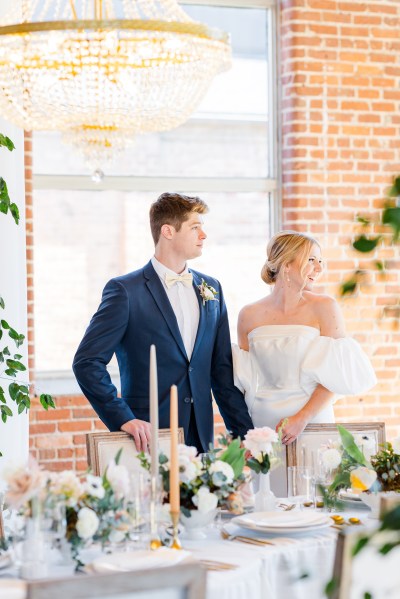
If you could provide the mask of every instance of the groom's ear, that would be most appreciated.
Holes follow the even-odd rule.
[[[175,232],[175,230],[173,226],[169,224],[165,224],[161,226],[161,231],[160,231],[162,236],[167,239],[172,239],[173,235]]]

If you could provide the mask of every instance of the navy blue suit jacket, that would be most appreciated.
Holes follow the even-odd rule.
[[[159,277],[150,262],[144,268],[109,281],[104,289],[100,306],[92,319],[74,358],[73,369],[79,385],[101,419],[111,431],[118,431],[124,423],[136,417],[143,420],[149,421],[149,356],[151,343],[156,346],[157,355],[160,428],[169,428],[169,398],[171,385],[176,384],[178,388],[179,414],[179,425],[183,427],[186,435],[188,431],[192,399],[199,436],[204,452],[213,440],[213,428],[212,389],[221,414],[228,429],[235,435],[242,437],[253,425],[242,394],[233,384],[232,357],[227,312],[220,284],[217,280],[192,270],[194,286],[200,306],[200,320],[194,347],[190,362],[187,356],[174,312]],[[121,397],[119,397],[106,368],[115,352],[118,361],[121,379]],[[218,291],[218,301],[207,301],[204,306],[198,288],[202,278]]]

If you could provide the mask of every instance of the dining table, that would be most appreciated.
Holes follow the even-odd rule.
[[[338,531],[355,526],[349,523],[349,518],[356,518],[359,522],[358,527],[369,529],[376,527],[378,521],[368,518],[370,510],[359,507],[342,512],[343,522],[338,524],[330,517],[337,513],[326,514],[332,524],[317,530],[306,530],[276,533],[243,528],[235,517],[224,516],[206,530],[206,538],[199,540],[189,540],[182,534],[183,555],[171,560],[172,548],[165,553],[168,558],[165,565],[176,563],[181,560],[194,560],[200,562],[207,570],[206,599],[293,599],[326,599],[325,588],[332,576]],[[104,571],[90,566],[107,563],[107,571],[126,571],[127,552],[121,552],[120,560],[114,551],[112,560],[102,553],[100,547],[92,546],[82,554],[83,560],[87,565],[83,572],[77,573],[55,552],[49,558],[48,577],[85,576]],[[26,599],[25,583],[20,578],[14,564],[10,563],[4,567],[0,567],[0,599]],[[132,551],[130,562],[135,570],[135,554],[137,569],[152,568],[152,560],[143,560],[143,553]],[[299,503],[289,514],[302,514],[302,507]],[[158,556],[162,562],[163,553]],[[309,511],[319,511],[309,507]]]

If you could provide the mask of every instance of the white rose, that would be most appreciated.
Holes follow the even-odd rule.
[[[215,486],[219,487],[225,484],[231,484],[234,479],[234,472],[230,464],[220,460],[218,460],[211,464],[209,471],[212,475],[212,480]],[[221,478],[217,475],[221,474],[226,478],[221,480]]]
[[[106,475],[112,489],[115,494],[118,498],[126,497],[129,493],[130,487],[129,475],[128,471],[126,467],[121,465],[117,465],[113,459],[109,464],[107,468]]]
[[[278,434],[269,427],[259,427],[254,429],[249,430],[245,436],[243,444],[251,453],[254,458],[260,461],[262,460],[262,454],[270,454],[272,450],[272,443],[278,442]]]
[[[400,454],[400,436],[396,438],[392,441],[392,446],[396,454]]]
[[[214,295],[212,291],[207,287],[204,287],[203,290],[203,295],[204,299],[208,300],[212,300],[214,299]]]
[[[206,513],[217,508],[218,502],[218,498],[215,494],[211,493],[208,487],[203,486],[198,490],[197,494],[193,496],[192,500],[193,504],[197,507],[199,512]]]
[[[329,471],[331,471],[338,467],[341,462],[341,453],[337,449],[332,448],[325,450],[322,454],[322,462],[325,468]]]
[[[79,511],[78,515],[78,519],[76,525],[77,532],[80,538],[85,539],[85,540],[91,538],[96,532],[98,528],[99,524],[99,519],[95,512],[91,508],[84,507]]]
[[[362,452],[366,459],[370,460],[371,456],[376,454],[377,450],[375,439],[366,435],[359,434],[354,435],[356,444]]]
[[[196,447],[184,445],[185,444],[179,444],[178,447],[178,452],[179,456],[185,456],[189,458],[190,459],[192,459],[196,457],[198,452],[197,451]]]

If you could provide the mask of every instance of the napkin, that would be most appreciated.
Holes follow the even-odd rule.
[[[179,551],[163,547],[155,551],[146,550],[120,553],[115,553],[98,558],[90,564],[90,569],[96,573],[100,573],[137,570],[161,567],[174,566],[191,556],[191,552],[183,550]]]

